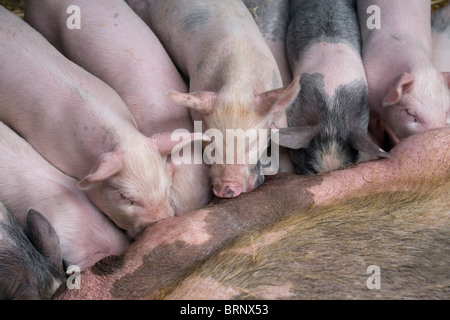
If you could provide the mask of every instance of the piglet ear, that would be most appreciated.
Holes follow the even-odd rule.
[[[199,132],[195,133],[191,133],[186,130],[183,132],[169,132],[156,134],[150,137],[152,143],[156,143],[157,147],[159,151],[162,156],[166,156],[174,152],[174,153],[178,152],[185,146],[195,141],[209,141],[210,139],[206,136]]]
[[[386,158],[390,158],[390,154],[386,152],[375,144],[366,132],[359,126],[356,126],[351,132],[349,138],[350,138],[350,142],[353,148],[359,151],[363,152],[380,157]]]
[[[59,237],[51,224],[45,216],[35,209],[30,208],[27,213],[26,224],[24,229],[25,233],[30,241],[39,252],[57,269],[62,269],[62,255],[60,247]]]
[[[274,114],[283,111],[293,103],[299,94],[300,88],[299,76],[298,76],[286,87],[265,92],[256,96],[256,109],[260,115],[264,116],[270,113]]]
[[[450,72],[442,72],[442,77],[443,75],[446,85],[447,83],[447,87],[450,91]]]
[[[24,286],[17,297],[13,298],[16,300],[40,300],[42,299],[38,292],[33,288],[31,288],[27,286],[26,287]]]
[[[92,168],[90,173],[82,180],[78,184],[80,189],[87,190],[95,183],[102,182],[116,174],[123,168],[124,164],[123,151],[116,151],[104,153],[99,158]]]
[[[399,78],[398,78],[394,86],[390,89],[388,93],[385,97],[383,101],[383,107],[390,106],[395,104],[399,102],[403,94],[410,92],[412,88],[414,81],[414,76],[409,73],[404,72]]]
[[[305,126],[301,127],[281,128],[279,129],[279,145],[287,148],[294,149],[299,149],[307,146],[310,141],[316,136],[319,130],[319,126]]]
[[[212,110],[215,104],[216,97],[216,93],[208,91],[204,91],[189,93],[182,93],[174,90],[170,90],[166,95],[173,101],[184,106],[191,108],[200,112],[203,114],[209,114]]]

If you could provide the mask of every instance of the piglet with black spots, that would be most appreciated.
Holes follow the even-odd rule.
[[[29,209],[26,218],[26,223],[24,229],[0,201],[0,300],[31,300],[50,299],[54,293],[63,282],[65,278],[63,270],[62,260],[58,237],[52,226],[46,218],[35,209]]]
[[[299,0],[290,2],[290,12],[291,18],[287,35],[287,56],[294,76],[300,76],[301,91],[293,107],[287,111],[289,129],[280,129],[280,144],[291,149],[291,157],[297,174],[315,174],[344,168],[359,161],[360,152],[382,157],[390,156],[374,144],[367,134],[369,118],[368,91],[361,55],[361,45],[358,21],[353,1],[313,1]]]

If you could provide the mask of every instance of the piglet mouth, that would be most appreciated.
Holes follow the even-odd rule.
[[[378,146],[384,150],[389,151],[395,146],[400,143],[400,139],[394,132],[390,125],[377,114],[375,112],[371,112],[370,116],[371,116],[369,124],[369,133],[372,139]]]
[[[381,120],[381,126],[384,130],[384,142],[382,147],[386,150],[390,150],[398,144],[401,142],[390,126],[383,120]]]

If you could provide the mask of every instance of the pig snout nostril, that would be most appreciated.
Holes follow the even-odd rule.
[[[221,188],[219,187],[213,187],[213,193],[216,195],[214,196],[221,197]]]
[[[234,197],[234,193],[230,187],[214,187],[213,190],[214,193],[217,197],[222,198],[230,198]]]
[[[213,190],[214,193],[217,197],[222,198],[233,198],[239,196],[242,192],[242,187],[235,187],[225,186],[222,186],[218,187],[214,187]]]

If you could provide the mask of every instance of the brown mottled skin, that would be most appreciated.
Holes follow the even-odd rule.
[[[267,226],[276,224],[280,219],[306,210],[312,207],[330,206],[343,200],[392,192],[417,192],[427,189],[427,185],[442,185],[450,178],[450,127],[421,133],[408,138],[392,149],[391,158],[362,163],[350,168],[317,176],[304,176],[280,175],[273,177],[257,190],[234,199],[216,201],[210,205],[181,217],[169,218],[150,226],[138,240],[134,243],[119,257],[106,258],[82,274],[82,285],[80,290],[60,290],[55,297],[59,299],[144,299],[161,298],[166,290],[201,263],[230,244],[241,235],[260,230]]]

